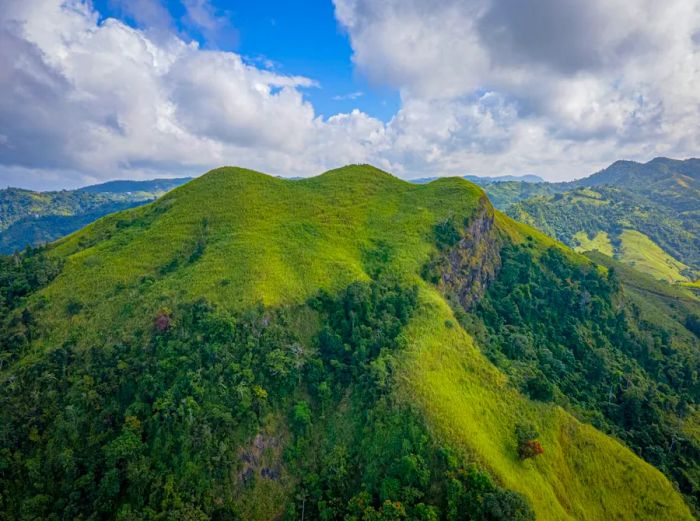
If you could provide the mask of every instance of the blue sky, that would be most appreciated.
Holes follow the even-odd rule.
[[[248,62],[263,67],[269,66],[278,73],[305,76],[316,81],[319,86],[304,89],[304,96],[312,102],[318,114],[327,116],[356,109],[387,122],[396,112],[400,104],[399,90],[376,83],[371,85],[365,76],[355,70],[352,63],[352,49],[348,34],[336,21],[332,0],[306,0],[299,2],[278,0],[258,1],[210,0],[209,4],[216,15],[226,22],[217,35],[211,38],[186,23],[186,13],[181,1],[168,1],[161,3],[171,14],[173,22],[184,37],[196,40],[205,48],[231,51],[241,54]],[[142,25],[126,14],[116,0],[94,0],[94,5],[103,18],[114,17],[136,27]]]

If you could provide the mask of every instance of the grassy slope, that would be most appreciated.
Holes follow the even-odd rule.
[[[640,187],[627,186],[629,180],[618,187],[595,186],[591,188],[581,187],[551,196],[536,196],[524,201],[516,202],[507,208],[507,213],[520,221],[535,226],[581,251],[612,249],[616,257],[664,280],[675,282],[689,282],[689,273],[696,271],[697,230],[692,208],[697,208],[697,200],[690,189],[679,188],[672,180],[662,176],[661,183],[669,189],[673,188],[678,196],[678,204],[672,203],[664,195],[644,186],[644,180],[639,180]],[[568,185],[557,185],[563,189]]]
[[[642,272],[599,252],[587,252],[586,256],[598,264],[608,267],[614,267],[623,282],[626,294],[633,299],[636,305],[646,311],[644,315],[647,320],[651,320],[668,329],[673,329],[681,338],[692,334],[685,328],[679,326],[688,314],[697,314],[700,310],[700,298],[690,290],[682,286],[668,284],[652,275]],[[676,320],[669,320],[670,316]]]
[[[682,274],[683,270],[687,270],[688,266],[678,261],[669,255],[646,235],[636,230],[624,229],[620,236],[620,246],[616,258],[644,273],[651,275],[656,278],[670,282],[685,282],[689,279]],[[596,250],[611,257],[616,254],[607,232],[598,231],[593,238],[589,240],[587,232],[579,231],[573,237],[574,242],[578,244],[574,249],[582,253]]]
[[[689,267],[678,261],[669,255],[646,235],[636,230],[625,229],[620,236],[621,244],[620,260],[634,267],[640,271],[670,282],[681,282],[689,280],[681,273]]]
[[[588,233],[581,231],[574,235],[573,239],[579,245],[575,247],[575,250],[581,252],[594,251],[596,250],[612,257],[614,253],[613,248],[608,235],[607,232],[598,231],[592,239],[588,239]]]
[[[368,278],[362,266],[367,252],[377,248],[380,240],[393,253],[389,268],[396,273],[417,273],[432,247],[429,237],[433,224],[451,214],[471,216],[483,191],[466,181],[442,180],[426,185],[413,185],[371,168],[351,167],[303,181],[288,181],[241,169],[220,169],[173,191],[152,205],[106,217],[58,243],[53,252],[70,258],[62,275],[45,292],[55,306],[46,314],[55,321],[57,335],[67,334],[64,309],[71,299],[90,304],[89,310],[72,320],[71,329],[96,323],[143,319],[143,310],[133,307],[135,300],[153,308],[166,304],[172,299],[203,297],[228,307],[241,308],[258,302],[273,305],[302,301],[321,289],[336,290],[355,280]],[[175,259],[188,258],[205,218],[209,219],[205,251],[195,264],[183,262],[173,273],[164,273],[162,268]]]
[[[405,334],[410,350],[403,369],[402,391],[408,399],[415,399],[438,435],[451,445],[458,447],[487,466],[505,486],[522,493],[529,499],[540,519],[604,520],[619,519],[691,519],[685,505],[660,472],[639,459],[619,443],[587,425],[582,424],[559,408],[527,400],[507,385],[505,377],[493,367],[475,347],[471,338],[460,328],[446,327],[446,321],[456,322],[444,300],[427,289],[423,294],[423,308]],[[546,453],[533,462],[521,462],[516,456],[515,424],[524,420],[535,422]]]
[[[103,340],[105,334],[128,335],[131,321],[150,322],[156,309],[177,300],[203,296],[224,306],[239,309],[259,301],[271,305],[300,303],[320,289],[339,290],[353,280],[365,279],[368,256],[378,249],[387,253],[391,271],[414,281],[433,246],[432,226],[447,216],[465,217],[473,214],[483,191],[459,179],[442,179],[426,185],[411,185],[369,167],[350,167],[302,181],[287,181],[240,169],[222,168],[172,192],[154,204],[105,218],[58,243],[52,253],[69,258],[63,273],[41,293],[50,298],[41,318],[53,326],[53,334],[44,341],[59,341],[69,335],[82,335],[86,342]],[[531,402],[506,386],[505,378],[474,348],[470,337],[455,322],[445,301],[431,289],[421,285],[422,308],[404,336],[409,349],[402,367],[400,395],[422,407],[434,432],[484,464],[506,485],[526,494],[541,519],[690,519],[690,514],[667,480],[659,473],[616,442],[588,426],[581,425],[563,410]],[[520,463],[515,455],[514,424],[524,418],[539,425],[546,454],[534,463]],[[516,241],[526,232],[541,244],[555,243],[497,213],[497,225]],[[203,228],[203,219],[208,218],[205,253],[192,262],[187,261]],[[82,311],[67,321],[66,305],[73,300],[84,304]],[[174,272],[162,269],[175,259],[180,263]],[[571,258],[587,263],[587,259],[570,252]],[[449,318],[455,325],[449,330],[444,323]]]

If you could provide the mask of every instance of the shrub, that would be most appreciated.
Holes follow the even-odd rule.
[[[436,241],[441,250],[453,246],[458,243],[461,238],[460,234],[454,222],[454,218],[448,218],[436,225],[434,230]]]
[[[532,399],[542,401],[550,401],[553,399],[554,391],[554,386],[543,374],[538,374],[529,377],[525,382],[523,386],[523,391]]]
[[[693,314],[689,314],[686,318],[685,323],[685,327],[697,336],[700,337],[700,316]]]
[[[66,306],[66,311],[69,316],[74,316],[80,313],[83,307],[82,303],[75,299],[70,299]]]
[[[166,309],[162,309],[158,311],[154,320],[154,328],[159,332],[164,332],[171,328],[172,322],[170,311]]]
[[[312,416],[309,404],[305,401],[300,401],[293,407],[292,414],[292,423],[296,432],[301,433],[305,432],[310,425]]]
[[[530,424],[518,424],[516,427],[516,434],[518,454],[521,460],[532,458],[543,453],[544,451],[540,443],[537,439],[539,435],[535,429]]]
[[[488,519],[495,521],[534,521],[535,517],[534,513],[524,497],[517,493],[509,490],[499,490],[495,492],[487,495],[484,501],[484,507]]]

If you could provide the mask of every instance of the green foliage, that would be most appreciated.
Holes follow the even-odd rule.
[[[312,443],[310,453],[324,455],[307,462],[296,471],[303,477],[297,503],[287,514],[289,519],[298,519],[302,511],[308,519],[357,519],[480,520],[535,519],[532,510],[522,496],[496,485],[488,475],[473,465],[464,467],[454,453],[437,445],[428,435],[425,427],[412,409],[395,405],[387,396],[383,396],[363,415],[363,403],[353,394],[349,408],[344,414],[363,420],[349,432],[339,431],[337,421],[326,421],[317,441],[297,439],[297,443]]]
[[[298,519],[302,514],[309,519],[393,520],[398,519],[509,519],[498,515],[515,515],[517,519],[534,519],[530,508],[523,498],[494,484],[486,474],[474,467],[465,469],[451,452],[435,443],[414,411],[395,402],[390,394],[394,353],[401,348],[396,339],[417,306],[416,288],[406,288],[391,280],[381,279],[370,284],[352,284],[336,300],[323,295],[313,303],[327,323],[318,337],[318,354],[323,365],[310,363],[306,381],[318,412],[311,414],[306,401],[298,403],[293,410],[294,418],[302,416],[304,429],[295,429],[296,439],[288,457],[300,479],[297,503],[287,514],[290,519]],[[328,407],[328,398],[318,391],[325,384],[335,390],[332,407]],[[316,428],[312,433],[308,428],[312,417],[316,418]],[[297,457],[301,453],[317,455],[311,458]],[[457,505],[458,513],[449,514]],[[379,363],[381,377],[377,377]]]
[[[24,298],[53,280],[61,270],[62,264],[60,260],[47,257],[44,249],[27,248],[23,253],[10,256],[0,256],[0,310],[8,310],[18,306]]]
[[[33,338],[37,336],[37,328],[35,311],[44,304],[43,300],[38,300],[32,308],[23,305],[32,294],[49,283],[60,273],[63,264],[61,260],[48,257],[43,249],[27,248],[23,253],[5,257],[0,255],[0,371],[7,364],[16,360],[27,350]]]
[[[604,250],[612,246],[613,255],[624,262],[636,264],[642,269],[668,280],[680,280],[693,275],[686,265],[696,271],[700,270],[700,229],[696,216],[690,212],[684,212],[674,205],[670,206],[659,200],[656,192],[636,191],[632,188],[597,186],[593,188],[582,187],[552,196],[534,197],[509,206],[506,211],[511,217],[531,225],[572,247],[584,247],[591,248],[594,240],[600,241],[601,233],[609,237],[609,244],[601,246]],[[649,249],[656,247],[661,250],[649,259]],[[684,190],[678,185],[677,190]],[[583,240],[581,234],[586,236]]]
[[[148,181],[121,181],[92,186],[77,190],[65,190],[53,192],[36,192],[14,188],[0,189],[0,253],[10,253],[21,250],[28,246],[36,246],[53,241],[81,228],[105,215],[147,203],[171,189],[185,182],[190,178],[166,179]]]
[[[319,353],[323,366],[323,375],[332,375],[331,386],[338,392],[351,382],[358,379],[370,388],[384,389],[387,385],[387,378],[392,366],[392,351],[396,349],[396,340],[402,328],[407,322],[417,302],[417,287],[406,289],[393,280],[379,284],[352,283],[337,300],[323,293],[311,305],[327,316],[327,320],[319,335]],[[318,386],[327,381],[313,373],[308,376],[310,381]]]
[[[130,342],[116,342],[85,350],[69,343],[14,369],[16,379],[5,399],[6,422],[0,428],[0,499],[0,510],[19,519],[70,517],[128,518],[139,511],[141,519],[213,519],[241,515],[235,491],[251,484],[232,480],[232,470],[240,466],[240,446],[262,427],[262,419],[272,410],[287,409],[294,442],[286,452],[290,471],[298,477],[301,507],[309,519],[352,519],[442,519],[450,502],[469,505],[470,519],[500,519],[489,514],[502,511],[532,512],[523,500],[494,485],[487,476],[473,469],[468,474],[433,442],[416,416],[391,401],[392,353],[399,349],[397,338],[417,305],[416,289],[390,281],[352,284],[335,300],[325,293],[312,301],[326,324],[317,336],[317,350],[307,353],[291,330],[286,313],[259,308],[237,316],[222,316],[203,301],[157,312],[152,330],[143,332]],[[335,410],[350,399],[344,418],[324,415],[326,409]],[[343,423],[349,424],[351,435],[333,435]],[[454,474],[459,476],[460,489],[449,488]],[[300,392],[310,398],[292,401],[291,397]],[[299,510],[295,503],[289,513]]]
[[[585,419],[625,441],[630,447],[675,480],[692,503],[698,500],[700,469],[700,445],[685,435],[679,421],[697,406],[700,365],[697,343],[688,345],[686,336],[677,341],[675,332],[645,319],[635,305],[624,300],[615,271],[604,275],[593,266],[574,266],[556,249],[547,249],[538,260],[524,245],[503,247],[501,272],[474,310],[476,323],[465,317],[465,323],[477,336],[489,357],[522,384],[522,389],[534,399],[549,400],[561,395],[561,403]]]
[[[685,326],[698,337],[700,338],[700,316],[694,314],[690,314],[686,316],[685,322]]]
[[[434,230],[436,242],[439,248],[443,249],[454,246],[461,238],[460,232],[454,222],[454,218],[449,218],[442,221],[436,225]]]
[[[525,380],[521,389],[528,396],[534,400],[545,401],[551,401],[554,397],[555,385],[544,376],[541,371],[536,371],[535,374],[528,376]]]
[[[106,217],[48,248],[45,260],[63,265],[60,275],[43,287],[33,285],[12,303],[12,324],[1,331],[0,516],[9,519],[280,519],[341,519],[345,517],[399,519],[531,519],[533,510],[544,519],[689,518],[687,509],[664,477],[615,441],[556,407],[526,399],[478,352],[440,294],[416,276],[435,251],[434,226],[449,219],[471,225],[478,210],[490,211],[479,188],[452,178],[416,187],[368,166],[351,166],[315,178],[291,182],[232,167],[215,171],[147,206]],[[528,463],[518,460],[513,434],[516,421],[536,422],[547,452]],[[494,235],[520,236],[520,226],[496,213]],[[528,254],[535,256],[548,240],[529,229]],[[470,234],[476,248],[489,247],[478,234]],[[552,395],[557,402],[565,396],[556,384]],[[469,464],[474,462],[486,465],[490,474]],[[538,377],[530,365],[522,376]],[[684,428],[691,437],[694,423],[689,420]]]
[[[297,434],[303,434],[310,427],[312,420],[312,414],[309,405],[306,401],[301,401],[296,404],[292,410],[291,424]]]
[[[4,470],[0,482],[0,510],[17,519],[31,519],[25,513],[29,504],[36,515],[46,520],[57,514],[71,518],[112,518],[120,512],[142,512],[142,519],[177,518],[187,512],[205,519],[236,512],[231,472],[239,463],[239,445],[259,428],[260,420],[272,403],[282,404],[298,379],[295,358],[296,337],[288,330],[283,312],[254,310],[238,317],[218,316],[205,302],[179,306],[175,313],[175,325],[167,330],[144,332],[134,341],[110,343],[87,350],[67,343],[14,369],[14,382],[8,389],[3,406],[5,420],[0,428],[0,465]],[[287,353],[268,365],[271,353]],[[279,370],[282,359],[286,364],[282,375]]]
[[[521,424],[516,425],[515,433],[517,444],[517,449],[520,459],[526,459],[535,457],[543,453],[544,451],[540,443],[537,439],[540,435],[531,424]]]
[[[485,474],[479,472],[473,467],[452,472],[447,495],[448,506],[447,521],[459,521],[463,519],[483,519],[493,521],[534,521],[534,514],[520,494],[497,488]]]

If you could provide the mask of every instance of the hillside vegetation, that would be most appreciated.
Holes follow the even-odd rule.
[[[658,278],[671,282],[693,283],[700,273],[700,160],[693,159],[682,161],[658,158],[645,164],[626,161],[619,161],[592,176],[569,183],[537,185],[523,185],[523,189],[536,194],[529,198],[513,197],[500,201],[508,214],[516,219],[536,227],[568,245],[581,251],[597,249]],[[500,187],[493,187],[494,196],[503,198],[504,192]]]
[[[617,161],[602,171],[576,181],[559,183],[517,182],[487,182],[482,184],[494,205],[515,219],[533,226],[581,252],[598,250],[667,282],[679,282],[693,285],[700,273],[700,230],[698,226],[700,213],[700,159],[691,159],[683,161],[661,158],[657,158],[645,164],[628,161]]]
[[[697,215],[700,192],[700,159],[676,160],[662,157],[658,157],[646,163],[640,163],[632,161],[617,161],[608,167],[590,176],[570,183],[573,187],[596,187],[604,185],[623,188],[640,195],[644,195],[651,199],[668,208],[674,209],[682,215]]]
[[[75,231],[105,215],[151,201],[169,190],[186,182],[189,178],[181,179],[160,179],[149,181],[115,181],[86,187],[76,190],[66,190],[51,192],[38,192],[14,188],[0,189],[0,253],[10,253],[23,249],[27,246],[35,246],[53,241]]]
[[[0,275],[1,339],[0,383],[6,390],[0,401],[0,519],[315,519],[374,520],[691,519],[699,495],[697,402],[700,309],[695,296],[683,293],[683,307],[658,308],[652,321],[617,272],[597,265],[545,236],[494,211],[481,188],[461,179],[440,179],[424,185],[408,184],[370,166],[351,166],[293,182],[238,168],[220,168],[172,191],[151,204],[110,215],[45,248],[2,259]]]
[[[612,252],[613,256],[626,263],[635,265],[641,270],[670,282],[696,279],[700,263],[700,230],[696,220],[683,217],[677,212],[623,189],[605,187],[579,188],[553,196],[537,197],[511,205],[506,212],[512,217],[536,227],[574,248],[586,251],[590,248],[601,248]]]

